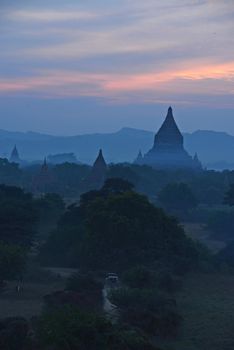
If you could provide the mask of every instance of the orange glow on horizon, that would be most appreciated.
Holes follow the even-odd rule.
[[[66,97],[90,96],[94,97],[111,98],[116,97],[125,99],[125,93],[142,92],[142,99],[146,98],[147,94],[159,92],[166,98],[170,94],[176,93],[182,96],[197,94],[212,95],[223,94],[232,95],[234,90],[230,87],[234,79],[234,62],[222,64],[203,64],[200,62],[196,67],[195,64],[176,70],[170,69],[160,72],[153,71],[149,73],[131,74],[92,73],[88,73],[73,71],[61,71],[53,70],[37,71],[34,76],[21,78],[4,79],[0,80],[0,94],[9,95],[20,93],[38,95],[42,95],[46,98],[55,96]]]

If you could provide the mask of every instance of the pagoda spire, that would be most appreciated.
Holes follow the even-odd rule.
[[[48,169],[47,158],[45,157],[41,166],[41,168],[40,172],[43,173],[47,173]]]
[[[44,193],[48,192],[50,190],[54,183],[54,179],[52,175],[48,166],[46,157],[45,157],[39,171],[36,175],[33,180],[32,187],[33,192]]]
[[[20,163],[20,159],[18,150],[17,149],[16,145],[15,145],[12,151],[10,158],[10,162],[19,163]]]
[[[100,149],[97,157],[92,167],[91,172],[88,178],[87,179],[88,184],[93,188],[100,188],[104,183],[106,179],[107,171],[108,167],[103,155],[102,149]]]
[[[136,159],[135,158],[134,164],[141,164],[143,160],[143,157],[142,152],[140,149],[139,152]]]
[[[183,148],[183,137],[174,119],[172,107],[170,106],[167,113],[166,117],[162,125],[159,130],[155,136],[154,148],[155,147],[159,147],[174,148]]]
[[[102,148],[101,150],[100,148],[98,155],[98,156],[93,165],[93,168],[97,167],[101,167],[106,168],[107,166],[107,165],[103,156]]]

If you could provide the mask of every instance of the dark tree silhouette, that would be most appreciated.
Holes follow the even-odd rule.
[[[229,189],[225,195],[224,202],[224,203],[229,205],[230,206],[234,206],[234,184],[231,184]]]

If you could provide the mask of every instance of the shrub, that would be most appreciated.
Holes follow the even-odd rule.
[[[24,350],[25,348],[26,340],[28,333],[28,323],[24,318],[14,317],[10,317],[0,321],[0,348],[6,350]]]
[[[73,307],[62,307],[64,308],[43,314],[39,321],[37,337],[42,350],[47,346],[54,350],[94,350],[143,350],[158,350],[153,346],[151,345],[147,339],[138,332],[134,330],[113,325],[103,317],[95,314],[82,312]]]
[[[165,337],[170,336],[175,336],[177,333],[181,318],[177,312],[176,305],[176,301],[153,289],[147,290],[143,289],[119,288],[119,289],[111,291],[109,295],[110,301],[117,306],[120,310],[122,320],[130,324],[135,327],[137,327],[150,334],[157,335]]]
[[[66,288],[66,289],[78,292],[95,292],[99,293],[102,292],[103,287],[103,283],[102,282],[97,280],[91,273],[86,274],[82,274],[78,272],[70,276],[67,281]]]
[[[154,283],[154,278],[153,274],[150,270],[143,266],[137,266],[124,272],[122,276],[122,280],[124,284],[131,288],[143,288],[152,287]]]
[[[207,225],[209,229],[213,232],[213,236],[217,239],[224,240],[230,240],[234,239],[234,214],[233,210],[218,210],[216,211],[215,211],[209,216]]]
[[[234,268],[234,241],[231,241],[226,247],[219,251],[216,255],[216,261],[220,264],[225,264],[232,268]]]

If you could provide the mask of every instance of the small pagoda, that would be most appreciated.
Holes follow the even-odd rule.
[[[48,192],[51,190],[51,186],[54,184],[54,180],[50,170],[48,166],[46,158],[45,158],[42,164],[38,174],[33,178],[32,186],[32,190],[34,193],[38,193],[43,194]]]
[[[20,158],[18,150],[16,146],[17,145],[15,145],[11,153],[10,159],[8,160],[12,163],[15,163],[20,164],[22,162]]]
[[[143,156],[141,150],[139,150],[139,152],[134,162],[134,164],[138,164],[139,165],[143,163]]]
[[[101,188],[104,183],[106,179],[108,167],[103,155],[102,149],[100,149],[97,157],[92,167],[91,172],[87,179],[88,184],[93,188]]]

